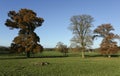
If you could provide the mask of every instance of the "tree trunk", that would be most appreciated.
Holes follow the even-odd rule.
[[[85,54],[83,49],[82,52],[82,58],[85,58]]]
[[[111,55],[108,55],[108,58],[111,58]]]
[[[29,57],[30,59],[30,51],[27,51],[27,55],[26,53],[28,59]]]

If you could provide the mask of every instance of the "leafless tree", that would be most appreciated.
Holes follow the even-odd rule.
[[[73,33],[74,35],[72,39],[71,38],[71,42],[73,42],[77,44],[78,46],[82,48],[82,58],[86,57],[85,56],[84,54],[86,47],[87,47],[91,45],[92,45],[92,31],[91,30],[93,19],[94,18],[89,15],[77,15],[72,17],[71,18],[71,26],[69,28]]]

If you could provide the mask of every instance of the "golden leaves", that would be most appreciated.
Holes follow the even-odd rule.
[[[44,20],[43,18],[39,17],[37,17],[35,12],[33,10],[27,9],[22,9],[17,12],[13,11],[9,11],[8,16],[9,17],[11,18],[7,19],[5,25],[11,28],[18,28],[20,29],[19,34],[18,36],[14,38],[13,43],[11,46],[12,49],[13,47],[13,49],[18,51],[19,52],[23,50],[26,51],[31,51],[38,52],[38,51],[42,52],[43,48],[42,46],[37,43],[40,41],[39,38],[34,31],[38,26],[41,26]]]
[[[37,44],[33,50],[34,53],[38,52],[42,52],[43,50],[43,46]]]
[[[110,31],[114,30],[114,29],[111,24],[103,24],[99,26],[94,30],[94,33],[100,34],[102,36],[107,36],[105,35],[109,34]]]
[[[99,34],[94,36],[99,37],[103,37],[103,38],[102,42],[100,46],[100,50],[101,54],[110,55],[116,53],[117,53],[118,49],[117,42],[116,42],[112,40],[116,38],[117,40],[119,37],[119,36],[112,33],[111,34],[112,29],[113,31],[114,29],[111,24],[103,24],[99,26],[94,30],[94,34],[95,33]]]
[[[8,27],[16,28],[17,27],[21,29],[30,29],[28,27],[29,27],[33,28],[31,27],[36,27],[41,26],[41,25],[43,22],[44,21],[43,18],[37,17],[36,18],[36,13],[33,11],[29,9],[22,9],[20,10],[18,11],[20,12],[10,11],[9,11],[8,15],[10,18],[10,19],[6,21],[5,25],[10,26]],[[14,23],[14,27],[13,25]],[[25,26],[29,26],[27,27]]]

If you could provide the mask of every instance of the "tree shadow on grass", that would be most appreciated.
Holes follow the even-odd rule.
[[[0,60],[8,60],[19,59],[27,59],[27,57],[0,57]]]
[[[103,57],[103,55],[84,55],[87,57]]]
[[[30,59],[25,56],[2,56],[1,55],[0,60],[8,60],[21,59]],[[58,56],[32,56],[29,58],[60,58],[73,57],[80,57],[78,56],[68,56],[70,55],[63,56],[65,55],[61,56],[62,55]],[[90,58],[99,57],[109,57],[107,55],[103,55],[100,54],[96,55],[85,55],[86,58]],[[111,55],[112,58],[115,58],[120,57],[120,55]]]
[[[4,57],[0,57],[0,60],[8,60],[19,59],[23,59],[36,58],[64,58],[69,56],[33,56],[28,58],[25,56],[21,56],[13,57],[15,56],[11,57],[11,56],[6,57],[2,56]]]
[[[100,55],[84,55],[87,57],[109,57],[107,55],[103,55],[99,54]],[[120,57],[120,55],[111,55],[111,57],[114,57],[112,58],[116,57]]]
[[[120,57],[120,55],[111,55],[111,57]]]
[[[41,56],[33,57],[35,56],[29,58],[61,58],[68,57],[68,55],[64,56]]]

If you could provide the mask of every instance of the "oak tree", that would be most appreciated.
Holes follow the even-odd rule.
[[[114,29],[111,24],[103,24],[99,26],[94,30],[94,33],[97,34],[93,36],[96,37],[102,37],[103,39],[100,45],[100,50],[101,54],[106,55],[108,55],[108,57],[111,57],[112,54],[117,53],[118,49],[117,42],[113,40],[115,39],[118,39],[119,37],[120,36],[116,35],[110,31],[113,31]]]
[[[37,17],[37,15],[33,10],[27,9],[20,9],[18,12],[14,11],[9,11],[8,16],[9,17],[6,21],[5,25],[11,29],[18,29],[19,31],[18,36],[15,37],[11,45],[11,49],[19,52],[25,51],[28,58],[29,56],[30,58],[30,52],[38,52],[38,51],[42,52],[43,48],[39,43],[40,41],[39,35],[38,37],[37,34],[34,32],[37,27],[41,26],[44,21],[44,19],[40,17]]]
[[[86,48],[91,45],[92,45],[92,35],[91,30],[93,19],[94,18],[89,15],[75,15],[77,16],[73,16],[71,19],[71,23],[70,30],[73,32],[74,36],[71,40],[71,41],[75,43],[80,47],[83,49],[81,49],[82,51],[82,58],[86,57],[85,56],[84,53]]]

